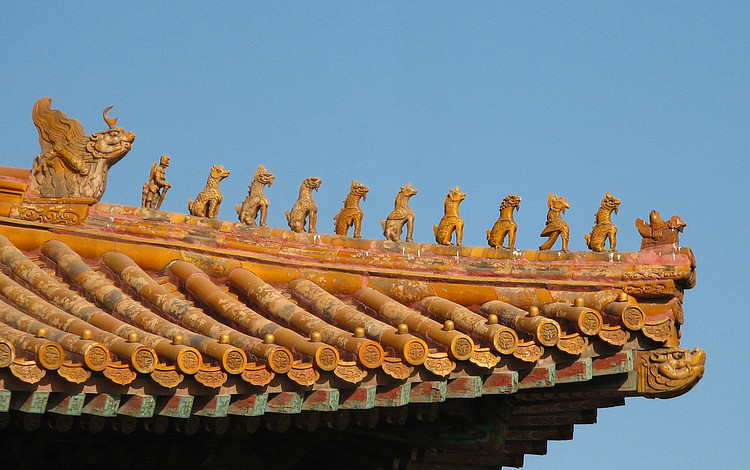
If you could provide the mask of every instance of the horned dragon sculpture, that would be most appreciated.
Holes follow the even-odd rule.
[[[108,169],[125,156],[131,148],[135,137],[133,133],[116,126],[117,119],[108,117],[107,113],[113,106],[107,107],[103,112],[103,117],[110,129],[86,136],[79,121],[69,118],[62,112],[51,108],[51,98],[45,97],[38,100],[33,107],[32,118],[39,133],[41,153],[34,159],[29,194],[32,199],[62,198],[66,199],[87,198],[99,201],[106,187]]]

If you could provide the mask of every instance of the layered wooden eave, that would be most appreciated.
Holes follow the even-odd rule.
[[[684,290],[695,283],[695,260],[689,248],[665,246],[637,252],[585,252],[523,251],[368,240],[321,234],[313,235],[100,203],[87,208],[83,224],[66,226],[10,217],[13,203],[0,202],[7,209],[0,225],[0,410],[36,414],[154,419],[242,419],[250,430],[261,417],[267,427],[282,430],[291,424],[281,416],[298,416],[298,427],[316,428],[312,413],[321,413],[334,429],[354,416],[356,432],[390,441],[442,448],[420,454],[420,461],[449,464],[468,448],[494,465],[520,465],[525,453],[545,453],[547,440],[571,438],[573,424],[594,422],[597,408],[620,405],[627,396],[669,397],[686,392],[701,378],[705,354],[678,349]],[[484,428],[486,440],[446,438],[437,427],[445,417],[460,416],[476,405],[493,410],[465,427],[468,434]],[[423,423],[417,430],[407,427],[410,414]]]

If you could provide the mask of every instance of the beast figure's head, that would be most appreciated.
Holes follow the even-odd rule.
[[[350,194],[360,197],[364,200],[366,200],[367,194],[369,192],[369,188],[361,183],[357,181],[352,180],[350,188]]]
[[[613,196],[607,191],[606,195],[601,202],[601,207],[608,210],[618,213],[619,206],[621,201]]]
[[[500,209],[501,211],[506,208],[511,207],[515,210],[518,211],[520,207],[521,198],[518,195],[510,194],[504,198],[501,204]]]
[[[464,200],[466,196],[466,193],[461,192],[459,186],[455,186],[457,187],[453,189],[450,189],[447,198],[454,202],[460,202]]]
[[[311,189],[318,190],[322,182],[322,179],[318,177],[309,177],[303,181],[302,186]]]
[[[407,185],[400,188],[400,193],[408,198],[418,193],[418,190],[412,188],[411,182],[408,182]]]
[[[223,166],[219,165],[213,165],[209,177],[209,182],[212,180],[220,181],[229,176],[231,171],[226,171]]]
[[[254,181],[270,187],[274,181],[275,175],[267,171],[263,165],[259,165],[256,172],[254,176]]]
[[[132,147],[135,137],[132,131],[126,131],[122,128],[116,127],[117,118],[109,118],[106,113],[114,106],[108,106],[103,112],[103,117],[105,121],[109,126],[108,130],[95,133],[89,136],[89,140],[86,146],[87,151],[91,153],[95,159],[103,158],[109,160],[110,165],[115,163],[121,159]]]
[[[548,207],[550,210],[559,211],[564,214],[566,210],[570,208],[568,201],[567,203],[567,198],[563,197],[559,197],[553,194],[554,193],[549,193],[548,198]]]

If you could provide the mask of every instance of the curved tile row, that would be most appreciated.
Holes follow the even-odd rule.
[[[633,339],[633,333],[661,343],[669,337],[662,326],[652,324],[650,334],[643,310],[625,293],[599,310],[585,306],[583,297],[572,303],[552,302],[523,309],[499,299],[468,307],[437,296],[427,296],[407,306],[367,286],[348,296],[335,296],[309,279],[296,279],[283,286],[274,287],[249,270],[236,267],[222,284],[187,261],[177,260],[169,265],[164,278],[144,272],[130,257],[118,252],[105,253],[93,268],[63,242],[52,240],[42,244],[41,254],[66,280],[55,277],[44,263],[24,254],[0,235],[0,312],[0,353],[12,346],[14,354],[33,360],[49,371],[74,364],[90,373],[108,370],[117,383],[133,381],[137,374],[149,374],[160,386],[176,387],[187,375],[212,388],[221,385],[233,374],[254,385],[267,385],[276,374],[308,388],[329,372],[353,384],[383,372],[390,379],[410,379],[422,369],[441,377],[449,376],[461,363],[470,363],[486,370],[507,366],[511,357],[533,366],[546,352],[563,351],[573,360],[595,341],[603,342],[615,350]]]

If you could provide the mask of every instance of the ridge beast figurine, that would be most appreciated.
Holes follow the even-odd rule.
[[[298,200],[294,205],[291,211],[284,211],[290,228],[294,232],[300,233],[305,232],[305,218],[309,221],[307,233],[316,233],[316,226],[318,206],[314,201],[312,197],[312,190],[318,191],[323,179],[316,177],[309,177],[302,182],[299,192]]]
[[[365,200],[370,189],[359,182],[352,180],[349,193],[343,202],[344,206],[334,217],[336,234],[346,236],[348,231],[349,227],[354,226],[353,238],[361,238],[361,225],[363,213],[359,205],[359,199]]]
[[[450,190],[444,201],[444,215],[438,225],[434,225],[433,228],[437,243],[444,245],[452,245],[451,240],[454,230],[456,234],[456,245],[461,246],[462,242],[464,222],[459,213],[459,205],[465,199],[466,194],[461,192],[459,186]]]
[[[595,214],[595,223],[590,234],[583,234],[587,245],[592,251],[601,252],[605,251],[605,242],[609,237],[610,247],[610,251],[615,251],[616,247],[616,238],[617,228],[611,221],[611,215],[613,211],[617,214],[621,201],[607,192],[601,203],[600,207]]]
[[[89,198],[99,201],[106,187],[107,172],[109,168],[125,156],[131,148],[135,138],[134,133],[115,126],[117,119],[108,117],[107,113],[113,106],[107,107],[103,112],[103,117],[110,129],[86,136],[79,121],[68,118],[62,111],[50,109],[51,98],[45,97],[38,100],[33,107],[32,118],[39,134],[41,153],[33,160],[32,177],[29,190],[31,198]]]
[[[566,198],[557,196],[549,192],[548,199],[548,209],[546,225],[540,235],[542,237],[550,237],[539,248],[539,250],[550,250],[560,235],[562,242],[562,251],[567,253],[569,238],[569,225],[563,219],[561,215],[565,213],[566,209],[570,208]]]
[[[259,226],[266,227],[267,214],[269,201],[263,193],[264,186],[272,186],[276,175],[267,171],[264,166],[259,165],[252,181],[248,188],[248,194],[241,206],[236,204],[235,207],[240,221],[250,226],[257,227],[255,220],[259,212],[260,214]]]
[[[679,234],[683,231],[687,224],[677,215],[672,216],[668,221],[664,221],[657,210],[652,210],[650,214],[650,223],[646,224],[642,219],[637,218],[635,224],[642,238],[641,249],[662,245],[679,245]]]
[[[221,204],[223,200],[223,196],[219,189],[219,183],[231,173],[229,171],[225,171],[223,166],[213,165],[209,174],[205,188],[198,194],[195,201],[189,198],[188,205],[188,209],[191,215],[201,217],[216,218]]]
[[[158,167],[156,161],[152,165],[148,182],[144,183],[142,193],[142,208],[155,209],[159,210],[163,201],[167,191],[172,187],[165,179],[165,169],[170,165],[170,157],[167,155],[162,155],[159,162]]]
[[[408,204],[410,198],[418,193],[418,190],[412,188],[410,181],[406,186],[401,187],[399,192],[396,196],[394,209],[385,220],[380,221],[383,231],[384,236],[391,241],[400,241],[402,231],[405,224],[407,225],[407,231],[406,242],[413,242],[413,235],[415,212],[409,208]]]
[[[507,234],[508,240],[508,249],[514,249],[515,240],[516,240],[517,225],[513,218],[513,212],[519,210],[520,206],[521,198],[513,193],[504,198],[500,206],[500,215],[498,219],[491,230],[487,230],[486,234],[489,246],[496,248],[504,248],[502,243]]]

